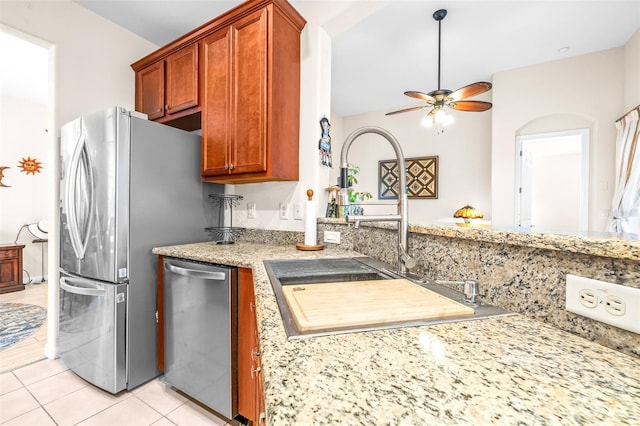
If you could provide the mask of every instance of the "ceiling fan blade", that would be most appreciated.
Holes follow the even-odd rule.
[[[424,105],[422,106],[413,107],[409,108],[400,110],[387,113],[384,115],[392,115],[407,112],[413,111],[430,107],[429,105]]]
[[[492,84],[487,82],[477,82],[458,89],[452,93],[447,97],[454,101],[458,101],[467,98],[472,97],[485,92],[492,88]]]
[[[430,104],[434,104],[437,100],[435,98],[427,94],[421,92],[415,91],[408,91],[404,92],[404,94],[410,97],[424,101]]]
[[[492,108],[492,103],[480,101],[459,101],[457,102],[453,102],[447,105],[456,110],[463,111],[479,112],[488,110],[488,109]]]

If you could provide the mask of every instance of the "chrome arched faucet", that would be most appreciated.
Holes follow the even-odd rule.
[[[408,201],[406,181],[406,163],[402,149],[396,138],[390,133],[384,129],[373,126],[366,126],[355,130],[349,135],[345,141],[341,151],[340,167],[341,167],[340,189],[338,197],[338,206],[342,211],[344,207],[349,205],[348,190],[348,153],[351,146],[355,139],[364,134],[369,133],[377,134],[385,138],[393,147],[398,165],[400,182],[399,187],[397,215],[346,215],[346,219],[347,223],[355,223],[356,229],[359,225],[359,222],[388,221],[398,221],[398,272],[401,274],[407,274],[408,270],[416,266],[416,261],[408,255],[408,248],[407,244],[408,234]]]

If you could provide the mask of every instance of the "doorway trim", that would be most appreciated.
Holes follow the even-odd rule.
[[[524,158],[522,154],[527,143],[530,142],[539,141],[577,136],[581,138],[581,167],[580,198],[581,202],[579,231],[587,231],[589,227],[589,209],[590,155],[590,134],[591,132],[589,128],[580,128],[571,130],[521,135],[516,136],[515,163],[515,191],[514,198],[515,202],[514,211],[515,226],[519,228],[531,228],[522,224],[523,213],[522,208],[524,195],[527,191],[522,192],[523,184]]]

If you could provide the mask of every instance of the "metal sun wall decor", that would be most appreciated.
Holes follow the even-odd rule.
[[[430,156],[428,157],[410,158],[406,159],[406,166],[408,197],[415,199],[438,199],[438,156]],[[396,160],[383,160],[379,162],[379,199],[397,199],[399,192],[399,172]]]
[[[42,163],[36,159],[30,157],[24,158],[19,162],[19,167],[21,171],[26,173],[27,175],[30,174],[35,175],[35,173],[40,173],[40,169],[42,168]]]

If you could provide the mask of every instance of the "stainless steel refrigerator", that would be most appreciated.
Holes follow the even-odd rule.
[[[223,192],[223,185],[201,183],[200,177],[200,136],[164,125],[148,121],[141,114],[114,107],[103,111],[80,117],[64,125],[61,130],[60,231],[60,315],[58,348],[61,360],[66,366],[89,382],[112,393],[133,388],[159,375],[157,368],[157,257],[150,252],[153,247],[207,240],[204,228],[218,220],[207,200],[208,194]]]

